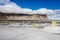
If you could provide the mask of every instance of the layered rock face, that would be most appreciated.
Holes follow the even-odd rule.
[[[44,22],[51,22],[51,20],[49,20],[45,14],[24,14],[18,13],[20,14],[16,13],[0,13],[1,15],[0,20],[4,20],[2,19],[6,20],[5,19],[8,21],[31,21]]]

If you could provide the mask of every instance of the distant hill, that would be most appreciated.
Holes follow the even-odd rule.
[[[20,14],[16,13],[4,13],[0,12],[0,21],[4,21],[2,20],[7,21],[5,20],[10,21],[30,21],[43,22],[51,22],[51,20],[49,20],[45,14],[26,14],[18,13]]]

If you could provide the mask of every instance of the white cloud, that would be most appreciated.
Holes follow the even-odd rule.
[[[0,4],[6,4],[10,2],[10,0],[0,0]]]
[[[51,14],[47,15],[48,18],[52,20],[60,20],[60,10],[53,10],[53,14]]]
[[[0,5],[0,12],[11,13],[21,13],[28,14],[26,13],[31,14],[48,14],[53,13],[53,11],[45,8],[41,8],[37,10],[33,10],[32,12],[32,9],[24,8],[23,8],[19,6],[15,3],[14,2],[10,2],[10,0],[1,0],[0,3],[7,3],[4,5]]]
[[[15,3],[14,2],[10,2],[8,3],[4,5],[0,5],[0,12],[9,13],[26,13],[24,14],[32,12],[32,10],[27,8],[22,8]],[[0,2],[5,3],[7,1],[8,2],[8,0],[4,1],[6,0],[3,0]]]
[[[31,14],[48,14],[52,12],[51,10],[44,8],[39,9],[37,10],[33,10],[32,12],[32,9],[24,8],[23,8],[19,6],[15,3],[14,2],[10,2],[10,0],[1,0],[0,3],[7,3],[4,5],[0,5],[0,12],[11,13],[21,13],[28,14],[26,13]]]
[[[53,13],[51,12],[53,11],[46,8],[41,8],[37,10],[32,11],[35,13],[42,14],[48,14]]]

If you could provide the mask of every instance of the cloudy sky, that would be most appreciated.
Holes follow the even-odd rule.
[[[30,14],[34,14],[32,13],[37,14],[47,14],[47,16],[49,19],[56,20],[60,20],[60,5],[59,7],[60,3],[60,0],[0,0],[0,12],[9,13],[19,13]]]

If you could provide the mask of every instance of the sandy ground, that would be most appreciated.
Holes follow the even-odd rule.
[[[0,40],[60,40],[60,35],[56,34],[54,34],[47,32],[41,30],[37,28],[35,28],[29,27],[31,28],[25,27],[12,27],[4,25],[0,25]]]

